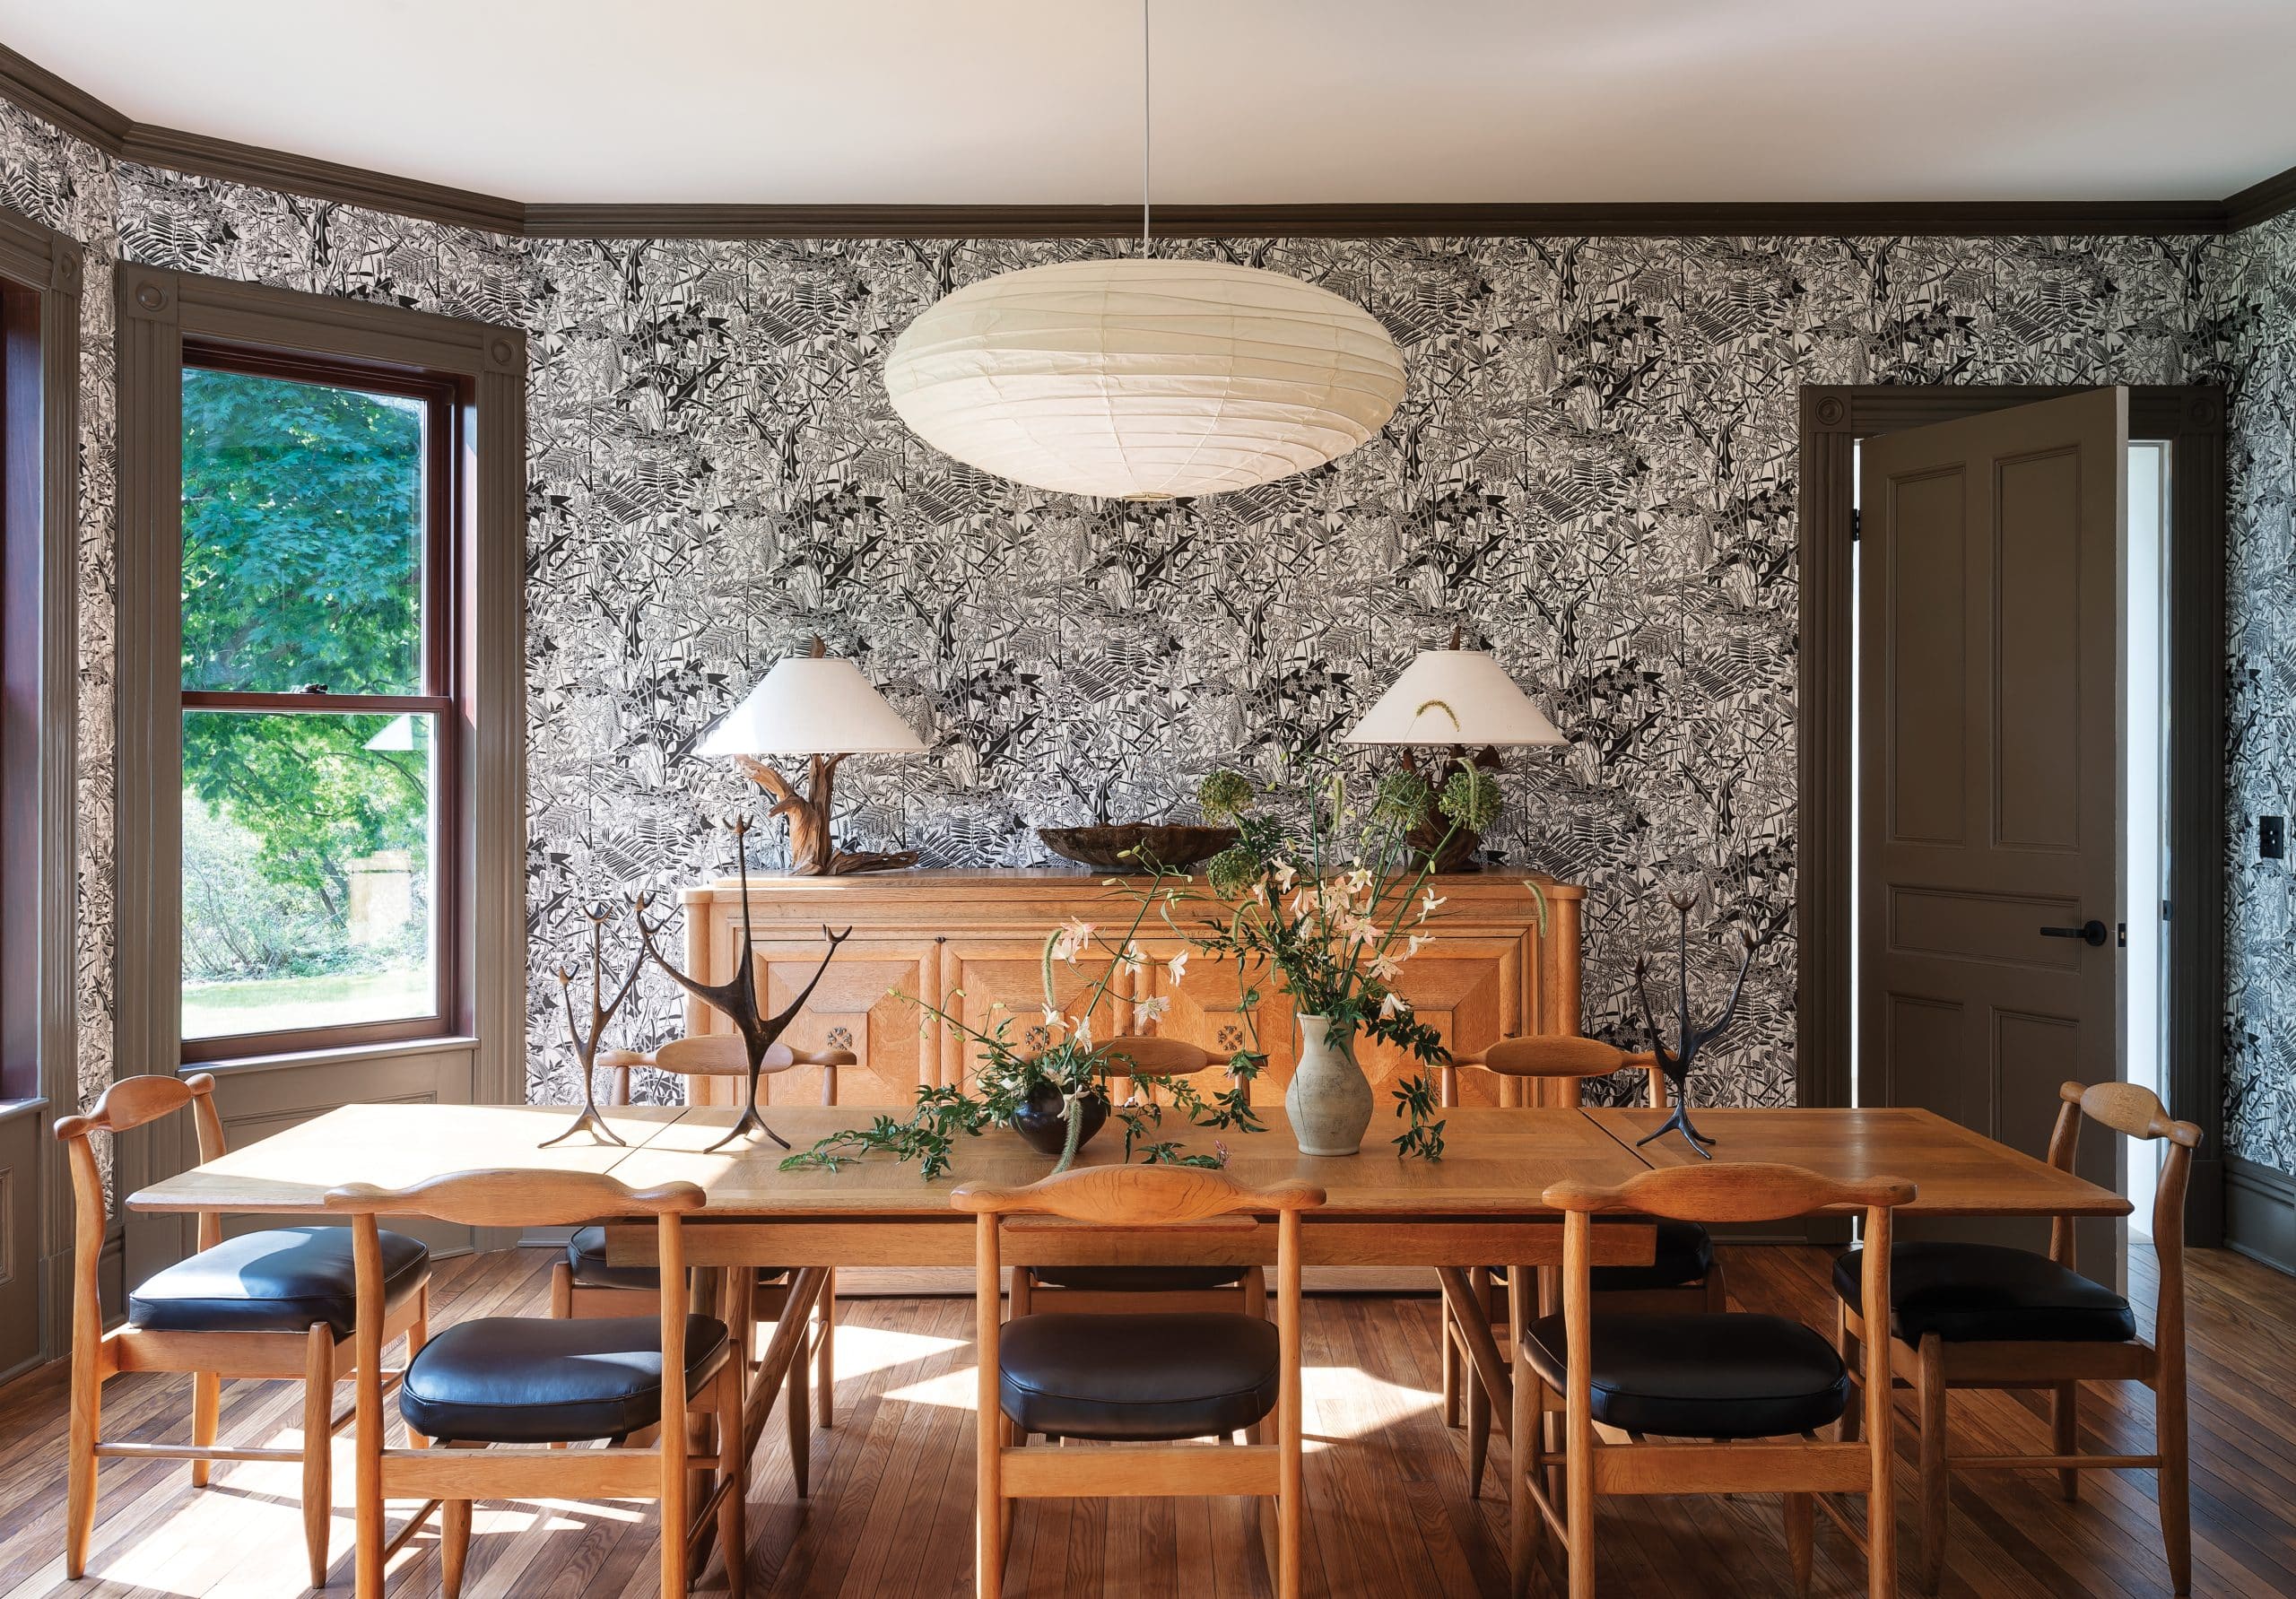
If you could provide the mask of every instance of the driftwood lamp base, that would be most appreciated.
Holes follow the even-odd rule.
[[[834,845],[830,826],[835,771],[845,755],[812,756],[806,792],[801,794],[770,764],[751,756],[737,757],[738,763],[773,799],[770,815],[787,817],[790,831],[791,876],[837,875],[898,869],[914,865],[919,858],[915,851],[872,852],[845,850]]]

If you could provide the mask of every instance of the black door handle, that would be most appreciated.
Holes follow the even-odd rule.
[[[2092,947],[2101,946],[2108,941],[2109,930],[2101,920],[2092,919],[2077,926],[2042,926],[2039,931],[2043,936],[2081,939],[2085,943]]]

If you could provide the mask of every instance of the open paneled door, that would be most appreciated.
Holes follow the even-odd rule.
[[[2119,1078],[2122,897],[2119,585],[2126,513],[2127,391],[2108,388],[1875,437],[1863,444],[1859,487],[1857,1015],[1860,1091],[1865,1103],[1919,1106],[2037,1156],[2045,1150],[2062,1082]],[[2092,1136],[2081,1151],[2083,1175],[2112,1186],[2119,1141]],[[2039,1248],[2046,1224],[2022,1221],[1956,1231]],[[2109,1280],[2118,1263],[2096,1255],[2110,1233],[2082,1238],[2088,1270]]]

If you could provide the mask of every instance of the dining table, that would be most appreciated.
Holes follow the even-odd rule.
[[[1501,1264],[1535,1270],[1561,1264],[1562,1222],[1542,1195],[1564,1178],[1610,1186],[1652,1169],[1699,1162],[1786,1161],[1839,1180],[1893,1176],[1918,1186],[1906,1215],[2116,1217],[2131,1208],[2118,1195],[1918,1108],[1708,1108],[1696,1118],[1713,1143],[1700,1155],[1676,1134],[1643,1143],[1666,1113],[1639,1108],[1466,1107],[1445,1111],[1441,1160],[1400,1157],[1375,1127],[1357,1156],[1309,1156],[1299,1151],[1279,1107],[1257,1110],[1262,1130],[1210,1129],[1168,1117],[1156,1134],[1174,1154],[1214,1156],[1247,1186],[1301,1180],[1324,1189],[1326,1203],[1301,1217],[1303,1264],[1426,1268],[1436,1276],[1500,1428],[1509,1431],[1515,1371],[1472,1284],[1471,1270]],[[700,1186],[706,1202],[683,1225],[697,1303],[707,1303],[716,1273],[768,1264],[792,1272],[789,1305],[812,1307],[837,1268],[970,1266],[975,1219],[951,1207],[949,1195],[962,1183],[1020,1186],[1046,1175],[1053,1162],[1005,1128],[956,1138],[947,1170],[927,1180],[917,1165],[871,1153],[835,1165],[784,1169],[788,1154],[884,1113],[864,1107],[772,1107],[768,1120],[790,1150],[761,1136],[715,1149],[740,1112],[727,1106],[615,1108],[604,1115],[622,1142],[543,1143],[564,1129],[567,1112],[558,1108],[396,1103],[344,1106],[135,1192],[126,1203],[138,1211],[273,1215],[318,1212],[327,1189],[355,1183],[397,1188],[454,1171],[502,1168],[603,1172],[636,1189],[682,1179]],[[1274,1229],[1161,1227],[1120,1233],[1057,1223],[1016,1230],[1004,1249],[1009,1265],[1273,1264]],[[745,1424],[753,1445],[791,1360],[802,1359],[802,1315],[777,1326],[752,1383]],[[1625,1218],[1594,1231],[1594,1264],[1645,1264],[1654,1255],[1654,1227]],[[651,1221],[604,1218],[611,1263],[650,1264],[656,1247]],[[1129,1151],[1114,1122],[1075,1156],[1081,1166],[1123,1161]]]

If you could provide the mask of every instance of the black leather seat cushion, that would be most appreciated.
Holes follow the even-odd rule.
[[[271,1331],[305,1333],[314,1322],[326,1322],[338,1340],[351,1336],[355,1320],[355,1272],[351,1229],[340,1226],[300,1226],[243,1234],[160,1271],[128,1295],[128,1319],[140,1327],[179,1331]],[[395,1305],[428,1279],[429,1255],[423,1243],[385,1230],[380,1235],[387,1307]]]
[[[1650,1264],[1636,1265],[1600,1265],[1590,1268],[1591,1289],[1596,1292],[1670,1289],[1701,1282],[1713,1269],[1714,1253],[1710,1234],[1700,1223],[1659,1219],[1655,1222],[1654,1259]],[[1507,1280],[1505,1267],[1493,1268],[1493,1281],[1503,1284]]]
[[[1849,1379],[1831,1343],[1799,1321],[1755,1314],[1597,1315],[1591,1319],[1593,1419],[1621,1429],[1670,1437],[1747,1438],[1790,1435],[1828,1425],[1839,1418],[1848,1401]],[[1535,1370],[1550,1388],[1567,1393],[1563,1317],[1541,1317],[1528,1328],[1529,1356]]]
[[[1174,1292],[1208,1290],[1239,1285],[1247,1268],[1237,1266],[1139,1266],[1078,1265],[1030,1268],[1033,1282],[1051,1287],[1108,1292]]]
[[[658,1286],[658,1270],[651,1265],[614,1265],[608,1263],[604,1225],[595,1224],[578,1229],[567,1243],[566,1256],[574,1283],[586,1288],[637,1290],[651,1292]],[[786,1274],[786,1268],[760,1267],[757,1280],[761,1283],[778,1281]]]
[[[1003,1412],[1027,1432],[1096,1440],[1165,1441],[1228,1434],[1256,1424],[1273,1411],[1279,1393],[1281,1363],[1278,1333],[1273,1322],[1238,1314],[1056,1315],[1026,1315],[1004,1325],[1000,1339],[1000,1395]]]
[[[1895,1244],[1891,1256],[1892,1332],[1912,1344],[1933,1333],[1945,1342],[2127,1342],[2137,1336],[2135,1317],[2126,1298],[2036,1253],[1997,1245],[1923,1241]],[[1844,1302],[1861,1314],[1863,1250],[1850,1250],[1836,1259],[1833,1284]]]
[[[400,1410],[411,1429],[437,1439],[484,1443],[558,1443],[617,1438],[656,1424],[661,1411],[660,1325],[657,1317],[646,1317],[586,1319],[482,1318],[456,1324],[433,1336],[410,1363],[400,1391]],[[711,1317],[688,1317],[685,1351],[690,1398],[724,1365],[731,1343],[726,1325]]]

